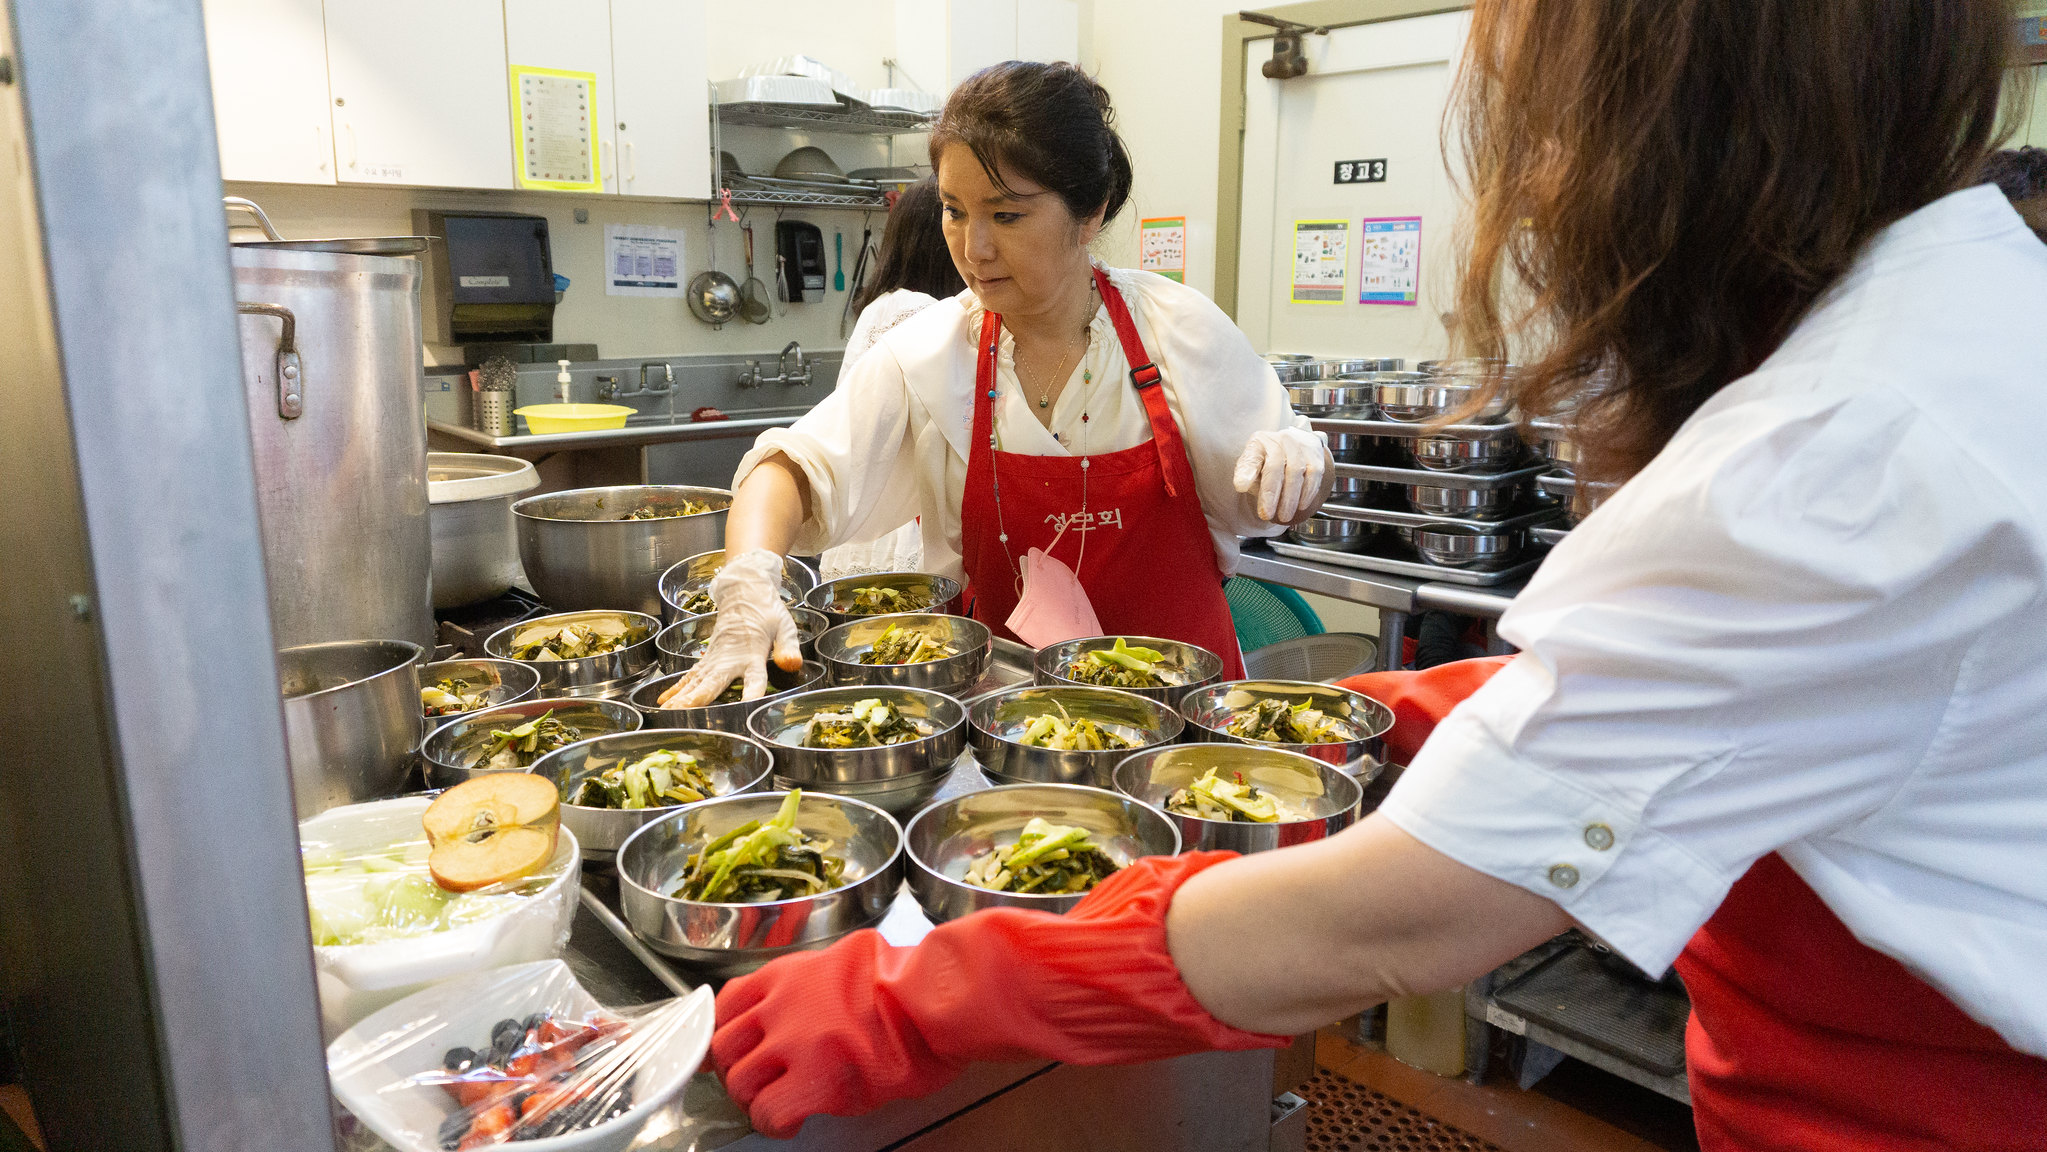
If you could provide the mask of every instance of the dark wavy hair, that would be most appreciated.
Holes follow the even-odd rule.
[[[942,300],[963,291],[966,286],[952,260],[943,233],[935,178],[929,176],[904,189],[889,213],[872,275],[854,306],[861,310],[885,293],[900,289],[918,291]]]
[[[1472,213],[1454,326],[1462,350],[1489,358],[1528,348],[1518,377],[1492,381],[1532,416],[1571,410],[1586,478],[1622,482],[1647,464],[1692,413],[1719,389],[1758,366],[1881,229],[1942,196],[1973,184],[1999,131],[1998,110],[2013,34],[2007,0],[1478,0],[1459,83],[1461,130]]]
[[[1073,216],[1084,219],[1101,210],[1105,223],[1117,215],[1129,198],[1133,174],[1129,153],[1113,126],[1114,115],[1109,94],[1103,86],[1072,64],[1008,61],[976,72],[953,90],[930,136],[930,159],[935,172],[945,149],[954,142],[967,145],[991,180],[1005,194],[1015,194],[1000,174],[1004,167],[1057,194]]]

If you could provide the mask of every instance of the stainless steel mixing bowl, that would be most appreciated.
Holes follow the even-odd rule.
[[[721,549],[686,557],[660,574],[656,585],[661,603],[660,613],[665,623],[673,623],[698,613],[683,611],[681,605],[695,592],[706,589],[724,562],[725,552]],[[786,603],[798,604],[818,582],[818,575],[810,566],[795,558],[785,557],[783,563],[782,597]]]
[[[769,693],[756,699],[691,708],[665,707],[658,703],[660,696],[687,673],[669,673],[644,682],[627,697],[627,702],[640,711],[649,726],[664,728],[708,729],[745,735],[747,731],[746,719],[756,709],[800,692],[825,686],[826,671],[822,664],[807,660],[797,672],[788,672],[771,663],[768,667]]]
[[[938,790],[966,745],[965,708],[953,698],[926,690],[881,686],[823,688],[793,695],[756,709],[748,718],[747,733],[768,746],[775,756],[775,778],[778,786],[812,788],[852,796],[896,814],[911,814]],[[806,748],[801,744],[808,721],[819,712],[842,711],[865,699],[880,699],[895,707],[906,716],[929,724],[933,732],[920,739],[888,746],[844,749]]]
[[[1346,551],[1353,551],[1364,545],[1375,532],[1375,526],[1365,522],[1322,515],[1318,514],[1288,530],[1290,538],[1299,543],[1317,547]]]
[[[586,778],[662,750],[693,754],[713,784],[713,797],[743,794],[766,787],[772,764],[771,754],[750,739],[730,732],[678,729],[644,729],[596,737],[552,752],[535,763],[529,771],[553,781],[562,796],[561,822],[574,832],[587,862],[607,863],[630,836],[647,823],[675,812],[682,804],[643,809],[613,809],[574,805],[566,800]]]
[[[1159,810],[1176,825],[1186,851],[1222,849],[1251,853],[1320,840],[1343,830],[1358,819],[1363,790],[1359,781],[1330,764],[1288,751],[1242,744],[1192,744],[1157,748],[1127,756],[1113,772],[1116,791]],[[1237,778],[1276,796],[1283,812],[1301,817],[1276,823],[1217,821],[1165,811],[1172,793],[1189,785],[1212,768],[1227,778]]]
[[[1369,419],[1374,415],[1374,387],[1371,383],[1342,380],[1332,377],[1327,379],[1303,379],[1287,386],[1289,400],[1295,412],[1303,416]]]
[[[1516,489],[1508,487],[1481,489],[1454,488],[1436,485],[1409,485],[1407,489],[1408,501],[1413,510],[1424,515],[1488,520],[1504,518],[1511,512],[1516,498]]]
[[[722,547],[731,493],[727,490],[694,486],[634,485],[570,490],[529,497],[513,505],[522,565],[536,595],[558,610],[625,609],[658,616],[662,607],[657,585],[662,574],[682,559]],[[687,499],[710,504],[710,512],[659,519],[627,519],[637,509],[678,507]]]
[[[414,751],[425,728],[419,702],[419,667],[426,653],[420,646],[400,640],[333,641],[286,648],[276,653],[296,813],[302,820],[339,805],[395,797],[403,788],[412,768]]]
[[[705,977],[726,978],[750,972],[782,954],[823,947],[842,936],[880,921],[893,901],[903,879],[903,833],[897,822],[881,809],[850,798],[806,791],[798,807],[796,825],[810,835],[832,841],[826,852],[843,858],[848,884],[827,893],[779,901],[739,904],[700,903],[668,895],[681,886],[689,857],[711,841],[749,821],[772,819],[785,798],[780,792],[754,793],[715,799],[684,807],[641,827],[616,852],[621,910],[628,925],[650,948],[685,963]]]
[[[905,833],[908,855],[907,870],[911,888],[930,920],[939,924],[988,907],[1021,907],[1063,914],[1085,896],[996,892],[970,885],[961,879],[975,856],[1016,841],[1032,818],[1083,828],[1122,867],[1143,856],[1178,854],[1181,849],[1181,834],[1162,812],[1130,798],[1102,789],[1061,784],[1017,784],[974,792],[927,807],[911,821]]]
[[[885,685],[923,689],[956,696],[978,682],[989,666],[993,649],[991,630],[976,620],[958,616],[930,614],[901,614],[887,616],[856,618],[828,629],[817,640],[818,657],[834,685]],[[865,664],[859,660],[886,631],[896,627],[919,630],[956,650],[955,655],[913,664]]]
[[[1481,381],[1430,375],[1423,373],[1382,373],[1375,376],[1374,397],[1380,415],[1386,419],[1413,423],[1437,419],[1459,413],[1477,396]],[[1488,399],[1479,410],[1461,417],[1465,422],[1488,423],[1504,419],[1512,404],[1511,397],[1503,393]]]
[[[882,587],[921,593],[932,600],[931,606],[917,611],[935,614],[958,614],[961,608],[961,586],[950,578],[928,573],[898,572],[855,575],[821,583],[806,596],[804,605],[823,613],[834,627],[855,620],[874,618],[871,614],[848,613],[835,606],[859,588]]]
[[[1521,462],[1524,456],[1524,446],[1517,431],[1512,425],[1502,424],[1496,430],[1483,435],[1443,434],[1420,437],[1414,442],[1413,455],[1415,463],[1424,469],[1452,472],[1497,472],[1509,470]]]
[[[580,698],[539,698],[468,714],[451,720],[432,731],[421,746],[421,756],[426,762],[426,781],[430,788],[446,788],[487,772],[471,767],[492,729],[512,728],[546,714],[577,730],[584,739],[615,733],[636,731],[643,725],[640,713],[621,701]]]
[[[484,708],[518,702],[536,695],[540,679],[539,674],[532,665],[516,661],[483,658],[477,659],[460,658],[430,663],[421,668],[419,675],[421,687],[432,686],[449,679],[458,682],[465,692],[484,691]],[[450,715],[425,718],[430,726],[454,717]]]
[[[1495,570],[1511,566],[1521,559],[1524,546],[1523,535],[1520,531],[1485,531],[1468,525],[1452,524],[1430,524],[1415,527],[1412,540],[1417,550],[1428,562],[1448,567],[1477,570]]]
[[[1384,749],[1383,736],[1394,724],[1392,709],[1368,696],[1329,684],[1305,681],[1244,680],[1215,684],[1185,697],[1179,706],[1194,739],[1210,742],[1231,742],[1298,753],[1335,766],[1368,780],[1377,775]],[[1233,715],[1269,698],[1294,705],[1304,702],[1351,727],[1355,738],[1336,743],[1304,744],[1253,740],[1228,733],[1224,728]]]
[[[708,645],[716,621],[715,613],[679,618],[656,635],[657,661],[662,671],[669,673],[684,671],[693,666]],[[831,626],[823,614],[791,603],[789,610],[797,626],[800,647],[805,660],[816,660],[816,639]]]
[[[1405,366],[1405,359],[1396,357],[1339,357],[1318,359],[1314,363],[1320,378],[1326,380],[1357,376],[1369,373],[1402,370]]]
[[[1222,657],[1195,645],[1160,638],[1126,635],[1121,637],[1129,646],[1150,648],[1162,652],[1164,668],[1178,681],[1164,688],[1139,688],[1121,689],[1173,706],[1188,692],[1219,680],[1223,667]],[[1069,684],[1088,686],[1067,676],[1068,668],[1077,657],[1094,650],[1112,648],[1119,636],[1101,636],[1071,640],[1039,649],[1034,662],[1036,679],[1039,684]]]
[[[1180,737],[1185,724],[1178,712],[1159,701],[1122,690],[1075,685],[1028,685],[999,690],[967,702],[969,737],[981,767],[990,777],[1006,783],[1066,783],[1108,787],[1115,764],[1135,750],[1173,742]],[[1131,748],[1096,751],[1051,749],[1025,745],[1017,741],[1031,721],[1047,713],[1073,720],[1091,720],[1134,743]]]
[[[653,641],[661,626],[655,617],[630,611],[584,611],[559,613],[506,626],[486,638],[484,648],[490,656],[528,665],[540,675],[539,690],[542,695],[609,698],[623,695],[654,666],[657,652]],[[559,660],[516,660],[511,654],[514,639],[539,626],[571,624],[608,617],[623,618],[637,636],[617,650],[594,656]]]

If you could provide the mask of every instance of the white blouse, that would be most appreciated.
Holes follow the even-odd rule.
[[[1439,726],[1380,811],[1423,842],[1472,867],[1550,898],[1646,971],[1663,971],[1755,859],[1776,850],[1863,943],[1900,961],[2018,1049],[2047,1057],[2047,476],[2037,424],[2047,392],[2040,342],[2047,299],[2047,251],[1993,186],[1949,195],[1888,228],[1767,362],[1705,403],[1652,462],[1556,547],[1499,625],[1523,653]]]
[[[789,428],[764,432],[738,466],[735,487],[762,459],[781,451],[805,471],[811,490],[811,514],[800,530],[794,552],[819,552],[839,542],[869,538],[913,518],[921,518],[925,570],[962,579],[960,522],[972,417],[975,355],[983,309],[969,290],[925,309],[881,337],[872,350],[842,372],[834,392]],[[1200,501],[1223,573],[1235,570],[1239,536],[1275,536],[1285,529],[1257,518],[1254,498],[1234,491],[1234,467],[1252,431],[1310,426],[1294,413],[1273,371],[1224,313],[1200,292],[1151,273],[1105,268],[1129,305],[1140,335],[1163,375],[1165,394],[1188,449]],[[995,429],[1004,451],[1034,455],[1101,454],[1135,447],[1151,439],[1149,422],[1105,306],[1091,322],[1089,349],[1052,408],[1051,428],[1041,425],[1014,370],[1014,340],[1005,329],[998,349]]]

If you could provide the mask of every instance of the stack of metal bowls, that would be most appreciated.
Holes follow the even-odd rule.
[[[716,621],[715,613],[680,618],[657,634],[655,641],[658,662],[662,671],[670,673],[684,671],[693,666],[708,646]],[[806,660],[816,659],[816,638],[830,627],[829,621],[818,611],[791,604],[788,609],[797,627],[801,652]]]
[[[1180,710],[1193,736],[1199,741],[1236,743],[1297,753],[1332,765],[1368,781],[1379,773],[1384,749],[1384,736],[1395,720],[1391,708],[1364,695],[1329,684],[1304,681],[1263,681],[1243,680],[1216,684],[1191,694],[1181,701]],[[1351,739],[1331,743],[1301,744],[1255,740],[1230,734],[1225,728],[1232,717],[1269,699],[1293,706],[1303,703],[1344,724],[1351,732]]]
[[[1040,817],[1050,823],[1083,828],[1120,867],[1144,856],[1171,856],[1182,850],[1180,833],[1161,811],[1104,789],[1058,784],[1018,784],[983,790],[938,803],[919,813],[906,830],[909,885],[932,922],[942,923],[988,907],[1017,907],[1063,913],[1079,902],[1085,894],[1047,895],[990,891],[964,882],[963,876],[975,857],[1016,841],[1029,821]]]
[[[655,664],[657,653],[654,642],[661,625],[655,617],[631,611],[581,611],[560,613],[508,625],[486,638],[484,648],[491,657],[525,664],[539,673],[539,693],[551,696],[614,698],[627,693]],[[613,651],[580,658],[552,660],[519,660],[512,655],[516,639],[535,629],[592,622],[602,619],[622,620],[631,632],[629,642]]]
[[[670,895],[682,887],[690,857],[714,840],[751,821],[765,822],[775,816],[786,796],[777,792],[758,792],[709,800],[676,810],[644,825],[621,846],[616,855],[621,911],[632,932],[654,950],[683,962],[703,976],[722,979],[745,974],[786,953],[820,948],[849,933],[879,923],[893,901],[904,877],[902,828],[886,812],[855,799],[806,791],[797,808],[796,825],[806,833],[830,842],[826,852],[845,861],[845,885],[811,896],[755,903],[704,903]]]
[[[459,658],[426,664],[420,671],[420,683],[423,688],[453,681],[464,694],[479,692],[483,694],[483,709],[521,701],[536,695],[541,677],[533,665],[512,660]],[[426,717],[429,724],[442,722],[453,716]]]
[[[1369,523],[1317,514],[1290,529],[1288,534],[1295,542],[1315,547],[1341,551],[1354,551],[1364,546],[1375,533],[1376,526]]]
[[[1119,690],[1085,686],[1021,686],[996,691],[967,702],[970,739],[984,773],[1004,783],[1065,783],[1109,787],[1115,764],[1133,751],[1174,742],[1185,727],[1180,713],[1156,700]],[[1095,751],[1054,749],[1024,745],[1017,740],[1034,719],[1049,714],[1071,721],[1091,720],[1109,732],[1130,741],[1130,747]]]
[[[828,688],[799,693],[757,708],[748,717],[747,732],[774,752],[776,786],[816,789],[861,800],[896,814],[912,814],[939,790],[966,745],[965,708],[951,697],[920,689],[874,686]],[[928,724],[933,731],[920,739],[886,746],[833,749],[802,746],[809,721],[819,713],[842,712],[869,698],[881,700],[908,718]]]
[[[1475,400],[1483,380],[1440,376],[1417,372],[1375,373],[1371,378],[1375,403],[1381,416],[1390,420],[1415,423],[1438,419],[1458,413]],[[1460,417],[1472,423],[1491,423],[1504,419],[1512,405],[1511,397],[1503,393],[1488,399],[1479,410]]]
[[[1120,762],[1114,774],[1116,791],[1156,809],[1175,823],[1186,851],[1223,849],[1251,853],[1320,840],[1343,830],[1358,819],[1362,797],[1362,784],[1333,765],[1279,749],[1231,744],[1194,744],[1158,748],[1131,755]],[[1219,821],[1165,811],[1172,794],[1213,769],[1226,779],[1244,781],[1279,800],[1284,819],[1275,823]]]
[[[665,804],[658,808],[589,808],[568,802],[584,780],[657,752],[685,752],[697,758],[697,765],[711,781],[711,796],[733,796],[766,788],[773,759],[764,748],[745,737],[726,732],[707,732],[678,729],[643,728],[636,732],[617,732],[560,748],[533,762],[533,775],[549,778],[561,795],[561,819],[582,846],[585,863],[608,864],[628,838],[643,826],[680,808],[681,804]]]
[[[641,714],[624,702],[594,699],[541,698],[470,713],[443,724],[430,733],[419,750],[426,763],[426,783],[433,788],[449,787],[490,771],[475,767],[492,730],[510,729],[547,715],[576,730],[581,739],[637,730],[642,726]]]
[[[1515,427],[1509,424],[1502,424],[1486,434],[1423,436],[1415,441],[1413,451],[1415,463],[1425,469],[1450,472],[1494,473],[1510,470],[1524,459],[1524,445]]]
[[[866,588],[887,588],[914,595],[930,605],[910,611],[933,614],[957,615],[961,607],[962,586],[949,578],[929,573],[898,572],[854,575],[820,583],[805,598],[804,605],[823,613],[833,626],[882,614],[845,611],[855,590]]]
[[[1416,526],[1412,534],[1413,544],[1427,562],[1448,567],[1481,571],[1495,570],[1510,567],[1521,559],[1523,544],[1520,531],[1487,531],[1469,525],[1439,523]]]
[[[989,666],[993,650],[992,633],[984,624],[966,617],[930,614],[900,614],[857,618],[828,629],[817,640],[818,657],[834,685],[882,685],[922,689],[957,696],[978,682]],[[914,629],[951,648],[956,654],[933,660],[907,664],[862,663],[861,659],[890,628]]]
[[[570,490],[529,497],[513,505],[521,563],[534,591],[542,601],[561,610],[628,609],[651,615],[662,612],[657,585],[662,574],[681,559],[722,547],[731,494],[728,490],[687,486],[637,485]],[[636,510],[680,508],[686,500],[710,505],[710,512],[652,519],[630,519]]]
[[[725,553],[720,549],[687,557],[660,574],[656,586],[661,603],[660,614],[665,623],[673,623],[702,613],[684,610],[682,604],[697,592],[707,590],[711,580],[724,563]],[[802,561],[785,557],[783,563],[782,599],[788,604],[799,604],[818,581],[817,573]]]
[[[1042,684],[1066,684],[1093,687],[1070,678],[1067,673],[1074,660],[1085,653],[1113,648],[1119,638],[1129,646],[1148,648],[1163,653],[1162,665],[1176,682],[1162,688],[1127,688],[1123,690],[1174,706],[1189,692],[1219,680],[1223,667],[1222,657],[1195,645],[1153,637],[1129,636],[1098,636],[1067,641],[1039,649],[1034,662],[1037,683]]]
[[[817,661],[806,661],[796,672],[785,671],[771,662],[768,666],[769,693],[759,698],[694,707],[667,707],[659,703],[660,697],[677,683],[688,672],[669,673],[644,682],[627,697],[627,702],[641,712],[647,724],[662,728],[704,729],[746,734],[746,718],[758,708],[802,692],[826,686],[826,669]]]
[[[1316,373],[1321,379],[1332,380],[1360,376],[1369,373],[1399,371],[1406,367],[1404,358],[1390,357],[1332,357],[1315,360]]]

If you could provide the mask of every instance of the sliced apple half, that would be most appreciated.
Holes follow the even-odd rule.
[[[445,791],[426,811],[422,820],[432,850],[427,863],[434,882],[447,891],[466,892],[515,881],[541,870],[554,854],[559,823],[559,797],[552,781],[525,773],[505,772],[479,776]]]

